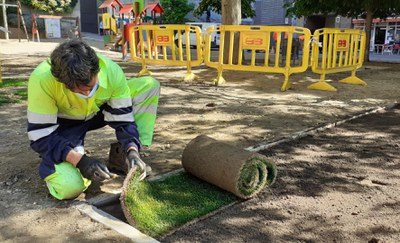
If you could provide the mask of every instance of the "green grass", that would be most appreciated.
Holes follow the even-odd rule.
[[[133,179],[130,184],[128,192],[126,196],[126,204],[135,222],[135,226],[143,232],[153,237],[159,237],[177,227],[197,218],[205,215],[223,206],[238,200],[236,196],[198,179],[186,173],[179,173],[179,174],[171,176],[162,181],[144,182],[139,182]]]
[[[28,85],[28,81],[26,80],[9,79],[3,79],[1,84],[0,82],[0,88],[9,87],[26,87]]]
[[[0,84],[0,90],[4,91],[7,88],[17,87],[21,87],[22,88],[12,94],[17,97],[15,97],[11,98],[6,92],[0,92],[0,106],[7,104],[14,103],[19,103],[23,100],[27,100],[27,88],[28,82],[27,80],[9,79],[3,79],[1,83]]]
[[[20,90],[15,92],[14,94],[21,97],[22,100],[27,100],[28,94],[27,89],[23,89],[25,90]]]
[[[3,105],[11,103],[13,103],[11,99],[7,97],[0,93],[0,106]]]

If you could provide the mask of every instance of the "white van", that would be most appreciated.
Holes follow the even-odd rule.
[[[220,25],[220,23],[200,22],[188,22],[184,24],[195,26],[198,26],[201,30],[203,41],[205,38],[207,28]],[[213,33],[211,37],[212,43],[211,41],[211,46],[214,47],[218,47],[219,45],[219,35],[218,35],[215,33]],[[196,48],[197,43],[196,42],[196,37],[195,33],[190,33],[189,36],[191,48]],[[183,37],[182,39],[182,43],[185,47],[186,43],[186,38]]]

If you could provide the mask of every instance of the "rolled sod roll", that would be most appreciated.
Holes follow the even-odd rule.
[[[232,193],[239,197],[244,199],[251,198],[263,189],[271,185],[275,180],[277,173],[276,165],[272,161],[268,161],[267,157],[257,153],[246,151],[216,140],[204,135],[201,135],[190,141],[184,150],[182,157],[182,165],[185,170],[198,178]]]

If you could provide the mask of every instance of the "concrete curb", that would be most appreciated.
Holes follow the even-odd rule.
[[[81,212],[85,214],[94,220],[104,225],[129,238],[132,242],[143,243],[157,243],[160,242],[151,237],[141,232],[132,226],[123,222],[109,214],[99,209],[92,205],[85,203],[78,203],[72,206],[76,208]]]

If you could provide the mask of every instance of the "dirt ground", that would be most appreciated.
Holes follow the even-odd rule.
[[[400,235],[397,225],[400,223],[399,206],[400,163],[399,158],[399,110],[380,115],[381,119],[370,118],[344,125],[318,136],[279,146],[263,152],[276,161],[279,171],[277,183],[270,190],[255,198],[236,205],[212,217],[180,230],[162,240],[170,242],[180,241],[217,242],[236,241],[261,242],[366,242],[374,237],[385,242],[396,242]],[[305,89],[310,84],[318,80],[319,76],[309,71],[291,76],[292,89],[286,92],[279,92],[284,76],[272,74],[227,71],[223,73],[228,84],[217,87],[212,83],[217,71],[201,66],[193,70],[201,78],[192,82],[181,82],[186,69],[177,67],[153,66],[148,67],[161,83],[162,89],[153,145],[143,153],[144,160],[151,165],[156,175],[180,168],[180,156],[186,144],[201,133],[242,148],[280,139],[306,129],[341,120],[377,107],[398,101],[400,94],[400,64],[368,63],[357,73],[358,77],[367,82],[368,86],[357,86],[338,83],[339,79],[346,77],[349,73],[326,75],[333,85],[338,88],[338,92],[325,92]],[[75,201],[58,201],[50,197],[37,172],[40,159],[29,147],[26,131],[26,103],[5,105],[0,108],[0,242],[40,242],[46,240],[54,242],[92,242],[102,240],[109,242],[126,242],[126,238],[98,223],[94,222],[71,206]],[[54,43],[24,43],[0,41],[3,78],[27,78],[35,66],[46,58],[55,45]],[[87,152],[105,162],[108,158],[108,146],[116,139],[111,127],[89,133],[86,140]],[[119,190],[123,177],[107,182],[94,184],[76,200],[86,200],[102,193],[112,193]],[[128,78],[135,76],[141,68],[140,64],[121,60],[121,53],[99,51],[121,64]],[[11,95],[18,88],[9,88],[0,90]],[[379,120],[384,124],[374,123]]]
[[[326,131],[322,133],[269,149],[261,152],[277,162],[279,166],[279,175],[275,185],[252,199],[235,205],[211,217],[189,226],[183,228],[164,238],[161,242],[398,242],[400,235],[399,225],[400,217],[398,213],[400,209],[400,106],[395,110],[369,115]]]

